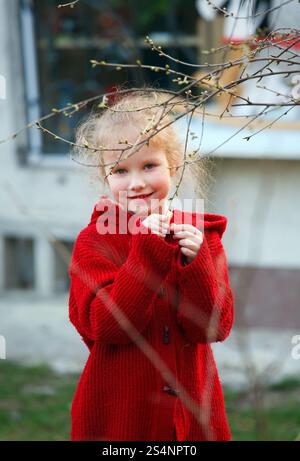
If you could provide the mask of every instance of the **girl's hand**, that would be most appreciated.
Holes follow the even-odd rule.
[[[141,222],[144,226],[149,228],[152,232],[162,237],[163,238],[165,238],[165,236],[169,230],[169,222],[172,216],[172,212],[168,211],[165,215],[155,213],[151,214]]]
[[[200,248],[203,241],[203,233],[199,229],[194,226],[190,224],[178,224],[172,223],[169,228],[174,231],[174,239],[180,239],[179,244],[181,247],[181,251],[186,258],[189,264],[196,256]]]

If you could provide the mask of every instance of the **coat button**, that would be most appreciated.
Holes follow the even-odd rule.
[[[161,298],[164,296],[165,292],[165,291],[164,287],[160,287],[158,294],[158,297]]]
[[[166,384],[163,388],[163,391],[166,392],[171,395],[177,396],[179,393],[179,391],[172,388],[167,385]]]
[[[163,339],[163,343],[165,344],[169,344],[170,342],[170,331],[169,326],[164,326]]]

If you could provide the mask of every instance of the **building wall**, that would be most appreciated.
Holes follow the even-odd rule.
[[[228,253],[231,279],[236,299],[236,324],[252,327],[300,328],[299,282],[300,278],[300,250],[299,239],[300,217],[299,208],[300,184],[300,165],[298,161],[290,160],[277,160],[217,159],[216,164],[217,170],[210,206],[216,212],[224,213],[228,218],[228,226],[222,241]]]

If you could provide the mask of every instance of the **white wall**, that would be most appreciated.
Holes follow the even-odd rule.
[[[270,160],[245,160],[225,159],[217,161],[218,168],[210,206],[216,212],[224,213],[228,218],[228,226],[223,238],[231,264],[261,266],[261,267],[300,268],[300,247],[299,240],[300,218],[299,208],[300,186],[300,161]]]

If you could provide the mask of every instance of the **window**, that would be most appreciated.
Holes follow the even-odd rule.
[[[33,239],[27,238],[5,237],[4,242],[5,279],[4,286],[5,289],[34,289],[34,248]]]
[[[61,293],[65,292],[69,290],[69,286],[70,280],[68,272],[68,268],[70,259],[67,264],[65,260],[63,260],[61,255],[56,251],[54,246],[55,255],[54,258],[54,291],[57,293]],[[59,243],[63,245],[67,253],[71,255],[72,253],[74,242],[64,241],[61,240]]]
[[[82,0],[73,8],[57,8],[58,0],[20,0],[22,34],[28,115],[29,122],[54,110],[114,89],[115,84],[141,85],[144,81],[171,89],[175,84],[164,73],[146,72],[141,69],[131,69],[118,71],[112,68],[92,67],[90,60],[125,63],[133,63],[138,59],[145,64],[165,66],[168,62],[150,50],[144,41],[146,35],[150,35],[157,44],[161,44],[166,52],[175,58],[193,63],[197,62],[199,44],[199,38],[196,34],[198,17],[194,0],[130,0],[126,3],[122,0]],[[29,151],[33,156],[46,155],[57,156],[69,152],[68,145],[62,141],[54,140],[52,136],[43,134],[38,130],[32,128],[29,132]],[[42,124],[45,128],[69,141],[73,140],[74,128],[84,114],[82,110],[69,117],[58,113]],[[180,64],[173,63],[173,68],[180,71],[186,71],[186,67]]]

